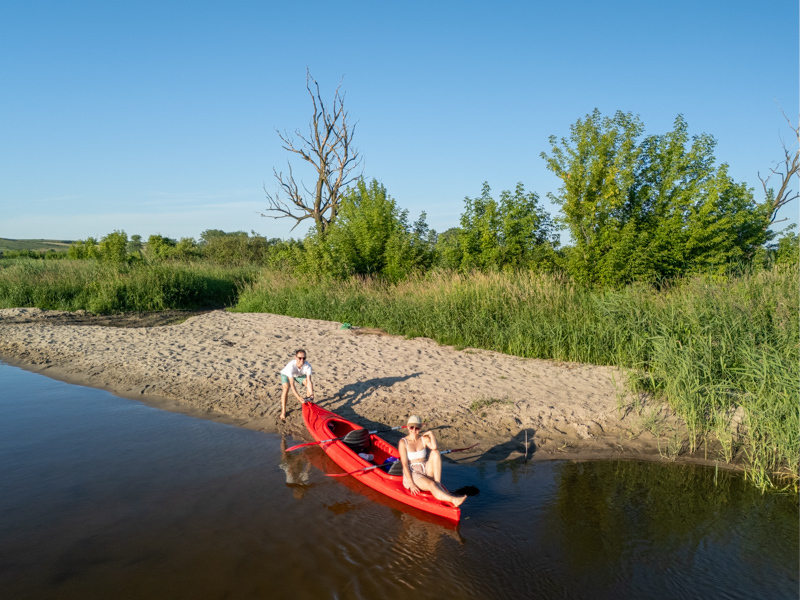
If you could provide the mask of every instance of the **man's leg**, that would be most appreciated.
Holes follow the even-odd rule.
[[[283,421],[286,417],[286,404],[289,391],[289,383],[285,381],[282,385],[281,404],[281,410],[280,419]]]

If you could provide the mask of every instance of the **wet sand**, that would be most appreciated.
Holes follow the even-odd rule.
[[[169,410],[308,440],[298,403],[290,394],[286,423],[279,422],[281,385],[278,373],[301,347],[307,351],[318,403],[369,428],[404,424],[407,414],[420,414],[428,427],[435,429],[443,447],[450,448],[480,443],[473,453],[452,456],[460,460],[487,459],[640,458],[705,462],[705,456],[688,456],[681,449],[682,422],[664,407],[648,400],[643,411],[638,407],[643,399],[621,396],[624,373],[609,367],[520,358],[490,351],[468,348],[457,350],[425,338],[407,339],[368,329],[341,329],[340,323],[267,314],[228,313],[222,310],[202,313],[151,313],[113,317],[26,308],[0,310],[0,356],[5,362],[72,383],[99,388]],[[654,411],[660,414],[659,438],[643,426]]]

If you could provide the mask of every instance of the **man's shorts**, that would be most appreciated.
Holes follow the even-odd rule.
[[[296,383],[300,384],[304,384],[306,377],[307,376],[302,376],[298,377],[295,377],[294,379]],[[282,374],[280,375],[281,379],[281,383],[284,384],[289,384],[289,379],[287,375]]]

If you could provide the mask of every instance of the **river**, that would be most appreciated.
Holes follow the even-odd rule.
[[[594,598],[798,598],[798,496],[760,493],[737,475],[708,468],[624,461],[445,464],[443,479],[450,489],[465,488],[474,493],[463,506],[461,524],[456,528],[405,510],[350,478],[327,478],[323,471],[336,469],[318,447],[286,454],[283,450],[295,440],[159,410],[94,389],[71,385],[0,363],[0,596],[13,599],[236,598],[294,599],[349,598]]]

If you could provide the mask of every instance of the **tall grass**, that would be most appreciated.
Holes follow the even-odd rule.
[[[796,487],[800,449],[800,409],[797,404],[800,383],[798,269],[777,268],[728,279],[700,277],[689,278],[661,291],[636,285],[620,290],[593,291],[559,277],[533,274],[434,274],[391,285],[368,279],[341,281],[311,281],[269,271],[243,291],[235,310],[344,321],[407,336],[425,336],[447,345],[479,347],[517,355],[633,368],[641,382],[664,396],[689,427],[692,450],[713,434],[722,444],[728,461],[741,448],[748,456],[748,476],[763,488],[787,479]]]
[[[254,281],[258,271],[254,268],[225,269],[201,263],[175,263],[120,265],[105,264],[93,261],[77,261],[65,260],[56,262],[19,259],[0,262],[0,308],[20,307],[24,306],[73,311],[82,309],[101,314],[131,311],[145,311],[230,306],[236,302],[239,290],[244,284]]]
[[[49,309],[84,310],[99,313],[232,306],[243,312],[265,312],[354,323],[412,337],[425,336],[450,345],[480,347],[514,355],[626,367],[636,375],[630,385],[643,385],[666,398],[688,425],[692,449],[712,435],[721,443],[727,460],[744,451],[748,460],[748,476],[764,489],[787,480],[797,489],[800,448],[800,315],[800,274],[796,267],[775,268],[730,278],[691,277],[659,291],[640,284],[620,290],[590,290],[562,277],[524,273],[472,274],[433,273],[392,285],[369,279],[338,281],[305,279],[274,271],[260,271],[253,267],[223,268],[205,263],[173,263],[113,265],[90,261],[13,259],[0,261],[0,307],[32,306]]]

